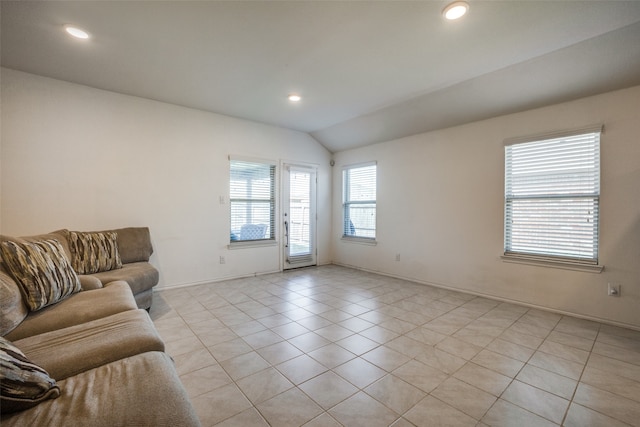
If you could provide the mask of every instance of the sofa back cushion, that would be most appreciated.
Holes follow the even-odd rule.
[[[0,269],[0,336],[4,336],[11,331],[25,319],[28,314],[28,309],[23,300],[21,291],[18,285],[10,276]]]
[[[0,241],[0,253],[4,266],[11,275],[21,287],[27,305],[31,311],[35,311],[64,299],[68,296],[81,290],[81,286],[77,274],[72,268],[69,260],[58,240],[44,240],[32,243],[22,239]]]
[[[69,245],[72,255],[72,265],[75,271],[79,274],[90,274],[122,268],[122,263],[118,247],[117,234],[113,232],[82,232],[70,231],[68,234]]]
[[[57,240],[62,247],[68,259],[71,259],[71,252],[68,243],[68,229],[61,229],[49,233],[37,235],[27,236],[21,236],[20,239],[29,242],[37,242],[45,240]],[[15,241],[17,238],[5,235],[0,235],[0,242],[5,241]]]
[[[118,247],[122,263],[148,262],[153,252],[153,248],[151,242],[149,227],[129,227],[120,229],[106,230],[117,233]]]

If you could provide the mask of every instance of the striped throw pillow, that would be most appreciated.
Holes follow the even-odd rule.
[[[60,243],[56,240],[45,240],[34,242],[29,242],[19,239],[0,242],[0,254],[7,269],[22,289],[27,305],[31,311],[35,311],[57,302],[81,290],[81,286],[77,274],[73,269]]]
[[[113,232],[79,232],[71,231],[69,234],[69,244],[72,255],[72,263],[73,267],[78,274],[90,274],[122,268],[122,264],[118,249],[117,238],[117,233]]]
[[[60,390],[56,383],[43,368],[30,362],[24,353],[7,340],[0,336],[0,406],[2,414],[28,409],[47,399],[57,398],[60,394]]]

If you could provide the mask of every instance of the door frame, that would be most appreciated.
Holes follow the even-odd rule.
[[[280,209],[278,226],[280,230],[279,236],[281,237],[280,253],[281,261],[281,270],[284,271],[308,266],[317,265],[317,203],[318,165],[304,162],[281,160],[281,170]],[[289,208],[290,190],[286,187],[290,186],[289,175],[291,168],[312,173],[315,179],[311,184],[310,204],[312,213],[310,219],[309,229],[311,244],[311,262],[289,263],[288,256],[288,246],[287,229],[284,224],[286,214],[290,215]]]

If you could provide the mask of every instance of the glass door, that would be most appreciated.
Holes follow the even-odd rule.
[[[284,270],[289,269],[316,265],[316,168],[286,164],[283,168],[283,200],[282,219],[284,262]]]

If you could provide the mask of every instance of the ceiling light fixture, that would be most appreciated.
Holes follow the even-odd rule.
[[[289,101],[294,102],[299,102],[301,100],[301,96],[296,94],[290,94],[288,97]]]
[[[443,16],[448,20],[455,20],[460,18],[468,12],[469,8],[469,4],[464,1],[455,1],[444,8],[442,12]]]
[[[89,38],[89,34],[85,31],[77,27],[66,25],[64,28],[67,33],[72,36],[79,39],[87,39]]]

